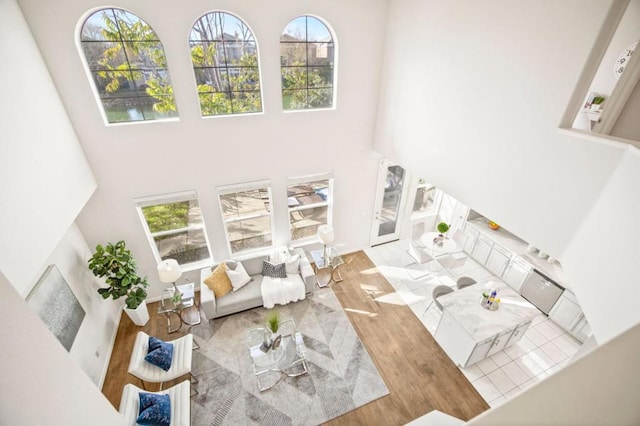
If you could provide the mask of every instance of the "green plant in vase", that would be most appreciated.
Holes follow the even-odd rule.
[[[449,225],[444,222],[440,222],[439,224],[438,222],[437,228],[438,232],[443,236],[447,233],[450,228],[450,225]]]
[[[267,315],[266,320],[267,329],[273,334],[277,333],[277,332],[279,328],[280,319],[279,312],[275,310],[274,310]]]

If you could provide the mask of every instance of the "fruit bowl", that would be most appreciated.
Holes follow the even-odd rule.
[[[488,227],[493,230],[497,230],[501,227],[498,224],[492,221],[488,221]]]

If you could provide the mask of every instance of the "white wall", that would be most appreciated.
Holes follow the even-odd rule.
[[[371,152],[385,21],[386,0],[361,0],[345,2],[336,0],[320,2],[288,0],[274,4],[256,0],[222,0],[210,5],[194,0],[160,4],[153,2],[132,3],[121,0],[109,3],[132,10],[149,23],[163,40],[181,121],[106,126],[103,122],[74,42],[76,26],[88,10],[105,4],[97,0],[86,1],[72,0],[50,3],[33,0],[20,0],[21,5],[99,182],[99,188],[77,221],[90,246],[124,238],[138,261],[141,273],[149,276],[151,297],[159,295],[161,287],[155,274],[155,263],[131,200],[136,197],[193,189],[197,190],[215,259],[228,257],[215,191],[215,186],[271,178],[276,221],[275,244],[288,242],[288,222],[285,187],[287,177],[331,171],[335,174],[335,217],[336,241],[345,251],[367,246],[373,204],[377,157]],[[187,43],[189,29],[197,18],[214,7],[237,14],[251,27],[258,42],[263,92],[264,114],[258,115],[201,119]],[[327,20],[335,31],[338,44],[337,110],[283,114],[281,106],[279,56],[279,36],[289,20],[307,12]]]
[[[627,214],[616,215],[618,233],[602,232],[580,245],[569,244],[616,169],[625,160],[626,146],[622,144],[589,142],[558,133],[557,128],[593,43],[611,2],[595,0],[533,2],[504,0],[464,1],[441,1],[391,0],[389,23],[375,146],[378,151],[395,160],[455,197],[561,261],[567,270],[567,280],[582,304],[588,307],[587,317],[598,334],[615,335],[629,327],[639,314],[616,312],[629,307],[621,299],[636,297],[640,274],[637,270],[639,239],[627,238],[625,229],[636,229],[640,210],[637,205],[625,203],[624,197],[634,197],[630,182],[607,208],[607,212],[629,209]],[[587,265],[609,272],[608,281],[617,283],[613,303],[601,304],[603,285],[600,279],[573,272]],[[603,247],[625,247],[616,251],[621,269],[612,269],[601,255]],[[593,317],[590,307],[599,304],[600,314]]]
[[[11,324],[0,328],[0,339],[3,343],[3,349],[0,358],[0,377],[2,377],[2,394],[0,401],[1,424],[6,425],[34,426],[44,424],[76,426],[88,424],[110,426],[124,424],[120,416],[105,397],[96,389],[89,379],[71,359],[63,348],[35,314],[27,307],[22,298],[5,277],[0,272],[0,308],[4,316]]]
[[[92,256],[92,251],[88,246],[75,222],[46,261],[37,275],[39,277],[49,264],[56,264],[86,313],[70,352],[70,356],[100,389],[107,369],[120,314],[122,313],[122,301],[104,300],[96,291],[102,284],[91,272],[87,267],[87,260]]]
[[[637,403],[640,397],[640,365],[637,354],[640,349],[640,326],[636,326],[607,344],[597,349],[546,379],[513,398],[507,403],[486,412],[470,421],[469,425],[599,425],[636,425],[640,423],[640,407]]]
[[[0,144],[0,181],[4,183],[0,189],[1,206],[0,211],[0,269],[23,296],[42,264],[72,223],[96,187],[95,181],[73,129],[25,21],[15,0],[3,0],[0,4],[0,48],[4,64],[0,69],[0,80],[4,82],[0,105],[3,135]]]
[[[599,342],[607,341],[623,330],[640,322],[640,310],[637,305],[640,300],[640,243],[640,192],[637,187],[640,180],[640,150],[631,147],[607,182],[603,190],[593,206],[583,219],[580,227],[573,237],[565,252],[565,271],[575,282],[588,284],[594,293],[578,293],[579,301]]]

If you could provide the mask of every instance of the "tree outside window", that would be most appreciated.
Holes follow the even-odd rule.
[[[139,212],[149,240],[152,245],[152,250],[158,262],[168,258],[176,259],[181,266],[209,260],[211,257],[204,223],[197,199],[194,192],[191,197],[187,196],[160,198],[156,200],[146,200],[138,205]]]
[[[82,50],[85,56],[93,82],[98,92],[106,118],[109,123],[153,120],[174,117],[178,114],[163,47],[155,32],[147,23],[135,15],[122,9],[110,8],[99,10],[88,17],[83,24],[80,35]]]
[[[198,19],[192,28],[190,36],[190,47],[202,116],[262,112],[259,71],[256,42],[250,29],[241,19],[228,13],[220,12],[211,12]]]
[[[334,106],[334,63],[335,47],[332,35],[327,26],[318,19],[311,16],[301,16],[290,21],[280,38],[281,78],[284,110],[298,110],[322,108],[330,108]]]

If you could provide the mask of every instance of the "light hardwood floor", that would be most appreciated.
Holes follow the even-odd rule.
[[[451,361],[408,307],[400,304],[377,301],[374,299],[394,293],[394,289],[378,271],[363,251],[342,256],[346,263],[339,268],[344,281],[332,284],[332,288],[369,353],[389,389],[388,395],[333,420],[328,424],[337,425],[402,425],[434,409],[444,412],[466,421],[490,408],[456,366]],[[140,385],[138,381],[127,374],[129,357],[136,333],[141,330],[163,339],[173,339],[189,331],[187,327],[183,327],[180,332],[167,335],[165,318],[155,315],[157,305],[149,304],[151,319],[145,327],[136,327],[124,314],[120,324],[103,391],[114,407],[118,408],[123,385],[130,382]]]

